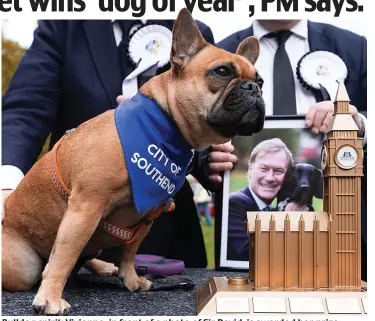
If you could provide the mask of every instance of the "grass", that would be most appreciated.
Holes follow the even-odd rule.
[[[208,263],[207,267],[210,268],[215,268],[214,255],[214,218],[211,219],[211,226],[207,226],[205,222],[205,218],[201,216],[201,223],[204,239],[207,256]]]
[[[230,193],[243,189],[248,184],[247,181],[247,172],[245,171],[232,171],[230,177],[230,182],[229,191]]]

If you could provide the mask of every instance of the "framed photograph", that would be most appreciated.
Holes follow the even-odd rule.
[[[294,117],[267,117],[264,128],[261,132],[249,137],[235,137],[232,142],[235,148],[235,153],[239,160],[234,170],[224,173],[223,192],[222,217],[220,247],[220,262],[219,269],[249,270],[249,238],[246,231],[247,212],[280,211],[321,211],[323,207],[323,183],[321,167],[321,155],[323,135],[313,135],[310,129],[305,128],[304,118],[296,116]]]

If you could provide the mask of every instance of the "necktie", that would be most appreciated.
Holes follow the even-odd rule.
[[[266,211],[265,212],[271,211],[271,210],[270,206],[266,206],[262,211]]]
[[[155,76],[158,70],[158,66],[159,65],[155,64],[145,71],[138,76],[138,84],[139,88],[153,77]]]
[[[285,44],[288,38],[293,34],[288,30],[286,31],[280,31],[276,33],[271,33],[266,36],[270,38],[275,37],[278,43],[278,48],[275,54],[274,61],[274,82],[273,86],[274,90],[273,97],[273,115],[297,115],[296,106],[294,74],[287,52],[286,53]]]

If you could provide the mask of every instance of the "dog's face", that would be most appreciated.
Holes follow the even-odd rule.
[[[263,84],[263,80],[256,71],[253,65],[247,60],[237,55],[231,55],[231,60],[224,56],[212,62],[212,67],[206,73],[206,80],[213,103],[207,110],[207,120],[210,125],[225,137],[231,138],[236,135],[240,135],[247,136],[260,131],[264,126],[265,110],[261,90]],[[258,42],[254,37],[248,40],[249,45],[256,47]]]
[[[170,87],[173,92],[173,97],[179,116],[187,119],[205,129],[205,135],[216,136],[216,143],[225,142],[236,135],[250,135],[263,129],[265,114],[264,102],[261,95],[262,79],[254,67],[259,54],[259,41],[253,37],[248,38],[239,45],[236,55],[208,44],[202,37],[188,10],[182,10],[175,24],[173,32],[173,42],[171,56],[172,74]]]
[[[316,168],[312,165],[304,163],[300,163],[292,166],[288,171],[285,178],[284,183],[282,187],[281,194],[285,194],[283,198],[289,197],[291,201],[295,202],[299,204],[307,205],[311,205],[312,200],[313,196],[319,198],[323,198],[323,193],[322,172]]]

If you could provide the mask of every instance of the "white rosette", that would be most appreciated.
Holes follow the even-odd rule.
[[[145,68],[142,72],[157,63],[159,68],[163,67],[169,62],[172,43],[172,32],[166,27],[158,25],[149,25],[137,31],[129,42],[129,54],[134,63],[138,64],[140,60],[141,62],[135,72],[139,69],[141,65]]]
[[[132,73],[127,76],[123,82],[123,95],[129,98],[135,95],[138,90],[137,85],[136,77],[156,64],[159,69],[169,63],[172,44],[172,32],[166,27],[158,25],[149,25],[142,28],[135,33],[129,43],[129,56],[137,66],[137,67]]]
[[[337,90],[337,81],[345,81],[348,76],[348,68],[344,61],[338,56],[332,52],[321,50],[317,50],[308,53],[301,58],[297,66],[297,76],[302,85],[309,90],[320,90],[320,84],[325,88],[333,99]]]

